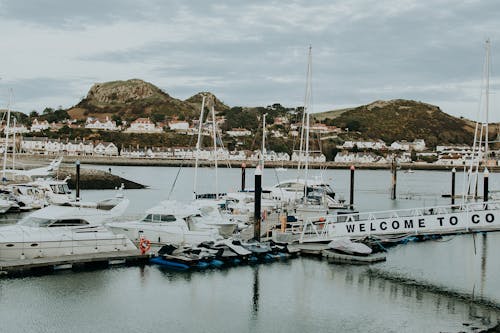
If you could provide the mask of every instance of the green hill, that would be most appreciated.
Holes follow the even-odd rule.
[[[427,146],[431,147],[440,144],[473,144],[474,123],[464,119],[454,117],[443,112],[437,106],[415,101],[398,99],[387,101],[377,101],[370,104],[334,113],[330,112],[314,115],[314,117],[328,124],[343,128],[348,128],[350,132],[357,132],[362,138],[371,139],[381,139],[388,143],[398,140],[406,140],[410,141],[421,138],[426,140]],[[490,131],[492,138],[496,133],[496,125],[492,123]]]

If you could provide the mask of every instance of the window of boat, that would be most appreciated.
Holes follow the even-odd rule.
[[[58,193],[57,186],[58,185],[50,185],[50,187],[53,193]]]
[[[66,184],[59,184],[58,186],[57,184],[58,190],[57,194],[65,194],[69,193],[69,189]]]
[[[72,193],[71,192],[67,184],[64,184],[59,186],[62,186],[64,192],[62,193],[68,194]]]
[[[153,220],[153,214],[148,214],[142,221],[148,222],[152,222]]]
[[[86,221],[81,219],[65,219],[61,220],[57,220],[53,221],[53,223],[48,226],[50,227],[60,227],[75,226],[86,225],[90,224]]]
[[[163,222],[171,222],[176,221],[176,217],[173,215],[160,215],[160,221]]]
[[[19,224],[24,226],[31,227],[46,227],[51,224],[55,220],[43,218],[31,217],[28,216],[19,222]]]

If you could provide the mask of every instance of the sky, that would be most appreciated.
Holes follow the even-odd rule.
[[[304,105],[308,46],[312,45],[313,87],[312,111],[317,112],[367,104],[377,100],[411,99],[436,105],[451,115],[475,119],[485,106],[484,88],[485,40],[491,38],[490,121],[500,121],[500,59],[500,0],[361,0],[341,1],[329,0],[263,1],[79,0],[0,0],[0,109],[10,104],[12,109],[28,113],[33,110],[41,111],[46,107],[71,107],[83,99],[93,83],[138,78],[150,82],[176,98],[185,99],[201,91],[210,91],[230,106],[265,106],[275,103],[293,107]]]

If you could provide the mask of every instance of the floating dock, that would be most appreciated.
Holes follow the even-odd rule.
[[[327,250],[323,250],[321,253],[323,257],[325,257],[329,262],[349,264],[370,264],[375,263],[382,262],[386,261],[386,253],[379,253],[371,254],[367,256],[358,256],[338,253],[333,251]]]
[[[9,260],[0,261],[0,275],[7,276],[11,276],[28,275],[40,273],[48,273],[63,269],[70,269],[98,267],[105,267],[122,264],[129,265],[134,265],[147,263],[149,259],[150,255],[143,255],[137,250],[132,251],[113,252],[63,256],[58,257],[29,259]]]

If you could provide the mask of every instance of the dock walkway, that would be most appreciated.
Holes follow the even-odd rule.
[[[10,260],[0,260],[0,275],[20,275],[33,273],[37,271],[48,271],[62,269],[68,269],[76,267],[99,266],[107,266],[119,264],[138,264],[147,262],[150,255],[143,255],[137,250],[131,251],[96,253],[45,258]]]

